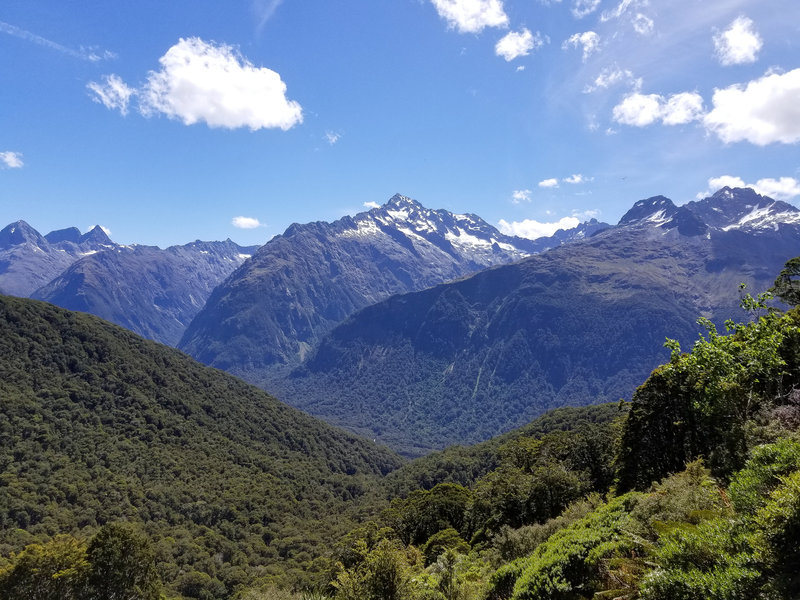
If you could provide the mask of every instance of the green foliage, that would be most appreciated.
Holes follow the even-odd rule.
[[[774,296],[778,297],[784,303],[792,307],[800,305],[800,274],[800,257],[795,257],[786,262],[784,267],[776,279],[773,286],[770,290]]]
[[[469,544],[463,539],[455,529],[451,528],[447,528],[432,535],[427,541],[422,549],[426,566],[436,561],[438,557],[446,551],[452,551],[461,554],[465,554],[469,552],[470,548]]]
[[[671,476],[652,486],[649,494],[643,496],[631,512],[631,520],[627,528],[628,531],[651,542],[656,542],[659,533],[678,528],[683,524],[695,525],[706,519],[717,516],[725,516],[730,514],[730,506],[725,493],[710,476],[710,472],[704,467],[701,460],[689,464],[684,471]]]
[[[532,555],[521,561],[525,565],[514,587],[513,600],[566,600],[581,597],[591,597],[592,590],[596,591],[602,588],[601,560],[609,556],[624,554],[634,547],[623,535],[624,525],[631,510],[641,498],[641,494],[632,492],[608,502],[582,519],[557,532],[537,548]]]
[[[781,479],[781,485],[772,492],[768,501],[756,516],[756,523],[760,530],[761,552],[760,557],[765,563],[765,571],[775,578],[774,586],[784,598],[797,598],[800,594],[800,542],[800,469]]]
[[[466,526],[466,511],[472,499],[472,491],[455,484],[439,484],[429,491],[421,490],[414,491],[406,498],[393,500],[390,507],[384,512],[384,520],[390,525],[405,544],[421,545],[434,534],[450,527],[459,532],[468,533]]]
[[[121,524],[107,524],[101,528],[92,540],[87,549],[87,558],[91,566],[88,579],[89,585],[98,598],[116,599],[135,598],[139,600],[158,600],[160,593],[160,584],[155,567],[155,556],[149,540],[129,526]]]
[[[0,598],[26,598],[32,600],[158,600],[161,586],[156,573],[154,555],[148,539],[127,525],[107,524],[93,537],[88,546],[80,540],[68,535],[58,535],[44,543],[28,545],[21,553],[12,556],[11,564],[0,572]]]
[[[800,381],[800,311],[791,311],[783,315],[769,313],[748,324],[727,324],[734,333],[721,336],[710,322],[704,321],[709,334],[696,342],[690,354],[679,354],[674,351],[671,362],[656,369],[634,395],[631,411],[625,425],[618,461],[618,490],[645,489],[654,481],[682,469],[685,464],[698,457],[705,457],[715,476],[726,478],[744,465],[749,447],[756,440],[752,435],[753,424],[772,407],[787,403],[792,387]]]
[[[696,527],[686,527],[674,530],[664,536],[653,559],[660,566],[644,579],[642,586],[642,600],[694,600],[700,598],[711,600],[749,600],[760,596],[761,574],[755,562],[751,545],[746,533],[739,531],[736,522],[721,518],[702,522]]]
[[[86,544],[77,539],[66,535],[60,535],[42,544],[31,544],[11,559],[11,565],[0,571],[0,598],[24,598],[32,600],[79,600],[85,597],[87,592],[87,584],[86,580],[90,566],[86,556]]]
[[[737,511],[743,515],[754,515],[757,510],[762,507],[769,497],[770,493],[781,483],[781,478],[800,468],[800,442],[789,438],[784,438],[773,444],[760,446],[754,449],[751,457],[746,466],[733,477],[728,490],[732,502]]]
[[[147,341],[89,315],[68,312],[31,300],[0,297],[0,557],[67,531],[88,539],[106,523],[124,520],[137,525],[152,541],[159,576],[170,592],[177,592],[186,573],[204,573],[215,595],[229,595],[258,578],[305,588],[326,579],[329,567],[323,556],[327,546],[352,525],[352,512],[372,503],[378,477],[399,465],[401,459],[382,448],[335,429],[282,404],[261,391],[216,370],[203,367],[177,351]]]

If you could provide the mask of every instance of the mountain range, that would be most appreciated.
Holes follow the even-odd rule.
[[[100,251],[117,248],[119,245],[113,243],[98,225],[84,235],[75,227],[50,232],[45,237],[24,221],[20,220],[7,226],[0,231],[0,293],[11,295],[26,297],[61,273],[75,261]]]
[[[688,348],[701,330],[695,320],[702,315],[720,324],[727,318],[747,318],[738,305],[737,288],[742,281],[756,291],[767,289],[786,260],[800,253],[800,211],[791,205],[758,195],[750,189],[723,189],[708,198],[680,206],[661,196],[637,202],[617,225],[585,239],[514,263],[486,270],[468,278],[410,294],[397,295],[359,311],[330,331],[292,374],[267,383],[284,401],[359,433],[376,438],[411,456],[454,443],[475,442],[522,424],[551,408],[627,398],[654,367],[666,360],[665,337],[678,339]]]
[[[532,240],[505,235],[476,215],[427,209],[413,199],[397,194],[381,207],[330,223],[322,222],[290,226],[285,233],[270,240],[213,292],[204,308],[188,327],[178,347],[205,363],[258,381],[273,366],[298,364],[327,332],[355,311],[396,294],[420,290],[494,266],[511,262],[588,235],[608,226],[593,220],[569,231],[560,231],[551,237]]]
[[[11,295],[41,299],[68,309],[88,312],[125,327],[145,337],[174,346],[193,317],[201,309],[212,290],[236,268],[254,253],[257,247],[242,247],[229,240],[222,242],[196,242],[164,249],[139,245],[126,246],[114,243],[98,225],[84,235],[75,227],[54,231],[43,236],[24,221],[17,221],[0,231],[0,292]]]

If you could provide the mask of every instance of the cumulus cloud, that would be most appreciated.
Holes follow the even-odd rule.
[[[502,0],[431,0],[438,14],[447,21],[449,27],[457,29],[461,33],[478,33],[487,27],[507,27],[509,20],[504,10]]]
[[[715,89],[712,100],[713,108],[705,117],[704,125],[724,142],[728,143],[746,141],[756,145],[763,146],[773,143],[793,144],[800,141],[800,68],[782,74],[773,72],[746,84],[736,84],[723,89]]]
[[[530,239],[534,239],[551,236],[560,229],[570,229],[580,225],[580,220],[574,216],[569,216],[552,223],[541,222],[531,219],[526,219],[522,221],[507,222],[501,219],[498,224],[501,232],[507,235],[512,235]]]
[[[633,126],[642,127],[652,124],[660,117],[663,100],[661,96],[654,94],[645,95],[637,92],[627,95],[613,110],[613,116],[614,120],[620,123]]]
[[[196,37],[180,40],[159,59],[161,69],[149,72],[145,85],[133,91],[115,75],[107,76],[104,84],[90,83],[88,88],[95,94],[94,99],[112,109],[127,111],[127,101],[135,94],[138,100],[139,112],[145,116],[161,114],[189,125],[204,121],[209,127],[236,128],[247,127],[254,131],[264,128],[277,128],[287,130],[303,121],[301,104],[286,98],[286,86],[278,73],[263,67],[256,67],[230,45],[208,42]]]
[[[565,183],[572,184],[579,184],[593,181],[593,177],[586,177],[581,174],[574,174],[561,180]]]
[[[703,99],[697,92],[685,92],[673,95],[666,99],[659,94],[642,94],[638,92],[627,95],[613,110],[613,119],[622,124],[639,127],[645,127],[659,120],[666,125],[674,125],[685,124],[703,118]]]
[[[571,12],[575,18],[580,19],[589,15],[596,11],[602,0],[576,0],[571,8]]]
[[[495,52],[497,56],[501,56],[508,62],[520,57],[529,55],[532,50],[540,47],[544,44],[544,40],[538,31],[535,35],[526,28],[519,32],[510,32],[498,41],[495,47]]]
[[[606,89],[618,83],[625,82],[634,82],[634,78],[633,73],[629,70],[624,70],[615,65],[612,67],[607,67],[602,70],[595,79],[592,84],[587,85],[582,92],[587,93],[591,93],[599,89]]]
[[[582,47],[582,54],[583,62],[587,60],[591,54],[595,52],[599,49],[600,37],[596,32],[590,31],[574,34],[562,43],[562,49]]]
[[[512,203],[517,204],[524,202],[530,202],[532,193],[530,189],[524,189],[522,190],[516,190],[512,192]]]
[[[778,200],[788,201],[800,196],[800,181],[792,177],[768,178],[759,179],[756,183],[752,184],[745,183],[742,178],[737,176],[723,175],[724,176],[715,177],[708,179],[708,190],[697,195],[698,200],[704,198],[712,194],[723,187],[740,188],[748,187],[760,194]]]
[[[666,125],[674,125],[685,124],[702,118],[704,112],[703,101],[702,97],[698,93],[692,92],[685,92],[671,95],[662,107],[661,120]]]
[[[21,168],[25,165],[22,159],[22,154],[18,152],[8,151],[2,151],[0,154],[0,162],[7,168]]]
[[[363,203],[363,207],[370,209],[378,208],[381,206],[376,202],[372,201],[368,201]]]
[[[92,93],[92,99],[96,102],[100,103],[110,110],[119,110],[122,115],[126,115],[128,112],[129,101],[136,91],[125,84],[123,80],[117,75],[104,76],[103,83],[91,82],[86,86]]]
[[[763,45],[763,40],[755,29],[753,21],[745,16],[740,16],[732,22],[728,29],[715,35],[713,39],[716,55],[722,65],[735,65],[755,62]]]
[[[539,187],[546,188],[557,188],[559,184],[557,178],[550,178],[540,181],[538,184]]]
[[[257,218],[242,216],[235,216],[231,221],[231,223],[234,227],[242,229],[253,229],[263,226]]]

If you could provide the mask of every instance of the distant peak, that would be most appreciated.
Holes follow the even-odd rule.
[[[637,201],[619,222],[619,225],[623,225],[640,222],[662,220],[667,219],[673,215],[677,210],[675,204],[668,198],[660,195]]]
[[[47,244],[46,240],[42,237],[40,233],[23,220],[20,220],[7,226],[0,232],[0,248],[6,248],[28,242],[31,242],[41,246]]]
[[[385,206],[390,207],[413,207],[417,208],[422,206],[418,202],[411,198],[398,193],[390,198],[387,202]]]
[[[668,230],[675,229],[683,236],[695,236],[705,234],[708,228],[705,222],[686,207],[677,207],[669,198],[659,195],[636,202],[633,206],[622,218],[619,223],[620,226],[629,225],[657,227]]]
[[[78,243],[93,242],[99,244],[114,244],[100,225],[95,225],[91,230],[81,236]]]
[[[56,244],[64,241],[75,243],[79,243],[81,235],[80,230],[76,227],[66,228],[52,231],[44,236],[47,241],[52,244]]]

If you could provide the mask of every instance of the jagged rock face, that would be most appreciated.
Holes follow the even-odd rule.
[[[800,211],[787,204],[753,196],[747,190],[724,190],[708,199],[678,207],[662,196],[636,203],[617,226],[582,241],[424,291],[395,296],[356,313],[325,336],[316,349],[291,376],[269,380],[269,388],[291,404],[360,433],[376,437],[411,456],[450,444],[478,441],[524,423],[552,407],[628,398],[654,367],[670,358],[663,346],[665,337],[677,338],[688,348],[700,331],[695,320],[702,315],[720,323],[728,318],[743,320],[749,317],[739,307],[738,284],[745,281],[753,292],[768,288],[786,260],[800,254]]]
[[[27,297],[40,287],[50,281],[77,260],[93,253],[117,247],[98,226],[83,236],[74,228],[52,232],[46,236],[42,236],[23,220],[6,226],[0,233],[0,292],[11,295]]]
[[[74,263],[51,282],[34,292],[32,297],[50,302],[64,308],[91,313],[129,329],[142,336],[170,345],[176,345],[188,324],[202,307],[213,289],[254,252],[256,247],[244,248],[228,240],[224,242],[196,242],[163,250],[156,247],[140,246],[120,247],[86,256]]]
[[[240,374],[253,373],[273,365],[295,364],[335,325],[357,310],[395,294],[422,289],[490,267],[515,261],[540,251],[546,243],[504,235],[474,214],[456,215],[443,210],[431,210],[404,196],[396,195],[381,207],[330,223],[319,222],[292,226],[266,244],[211,295],[206,306],[189,326],[179,346],[202,362]],[[570,233],[561,232],[545,242],[556,246],[569,240]],[[594,222],[573,235],[585,235],[602,228],[603,224]]]

